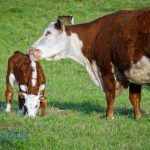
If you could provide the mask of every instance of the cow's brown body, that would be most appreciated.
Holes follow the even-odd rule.
[[[129,97],[132,104],[134,108],[134,113],[136,118],[141,117],[140,107],[141,93],[141,85],[144,84],[150,83],[150,32],[150,8],[147,8],[139,10],[125,10],[116,12],[97,19],[91,22],[82,24],[74,25],[67,25],[63,29],[59,19],[54,26],[58,31],[62,30],[67,33],[67,38],[71,37],[76,36],[76,44],[77,42],[77,37],[81,40],[77,43],[81,45],[81,52],[84,56],[88,61],[82,64],[85,66],[90,66],[87,70],[91,69],[99,80],[101,80],[102,85],[104,90],[106,94],[107,105],[107,109],[106,116],[111,119],[113,118],[113,108],[115,96],[120,93],[121,89],[129,87]],[[60,58],[70,57],[77,61],[82,63],[83,56],[79,54],[78,55],[73,55],[77,52],[73,49],[72,52],[66,53],[62,49],[62,53],[60,52],[54,55],[49,54],[48,58],[54,60]],[[35,42],[29,52],[32,56],[33,54],[36,59],[36,54],[38,51],[42,58],[45,57],[41,55],[45,53],[44,47],[42,50],[40,42],[44,40],[43,36],[39,41]],[[47,30],[53,30],[50,26]],[[93,65],[97,67],[92,69]],[[69,56],[71,54],[74,56]],[[45,42],[47,39],[45,38]],[[51,50],[53,54],[54,52]]]
[[[18,96],[19,102],[19,108],[20,110],[23,109],[24,101],[25,103],[24,93],[28,95],[29,94],[39,95],[37,94],[39,93],[42,97],[43,95],[43,99],[42,99],[40,104],[42,112],[42,115],[46,114],[45,113],[45,108],[47,104],[47,102],[45,98],[44,97],[44,87],[43,89],[39,91],[39,89],[40,85],[44,84],[45,86],[45,78],[43,70],[39,62],[34,62],[36,63],[36,67],[37,75],[36,83],[33,87],[32,82],[32,72],[34,71],[32,67],[31,66],[31,61],[28,55],[26,55],[18,51],[17,51],[9,58],[8,63],[8,68],[7,72],[6,81],[7,88],[5,94],[7,103],[11,103],[13,96],[13,84],[16,84],[10,82],[15,82],[18,84],[19,88],[19,92]],[[11,81],[10,75],[14,75],[15,79],[14,81]],[[23,88],[22,90],[21,85],[28,87],[25,89]]]

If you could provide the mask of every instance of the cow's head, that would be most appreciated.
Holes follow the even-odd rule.
[[[25,104],[24,102],[25,111],[25,115],[29,117],[35,118],[39,107],[40,105],[41,96],[40,95],[36,95],[30,94],[28,95],[24,94],[25,98]]]
[[[50,24],[45,30],[43,34],[31,47],[28,52],[32,58],[33,60],[37,61],[41,59],[45,59],[56,60],[65,56],[66,56],[66,52],[68,44],[69,39],[68,38],[67,34],[65,30],[65,26],[61,23],[60,18],[65,18],[65,16],[59,16],[57,19],[57,21]],[[70,24],[73,20],[73,17],[67,17],[67,20],[70,19]]]

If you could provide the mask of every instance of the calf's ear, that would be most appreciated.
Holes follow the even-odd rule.
[[[26,93],[19,91],[18,95],[19,95],[20,98],[25,99],[26,99],[27,95]]]
[[[55,24],[55,28],[58,30],[61,30],[62,29],[62,25],[60,20],[58,18]]]

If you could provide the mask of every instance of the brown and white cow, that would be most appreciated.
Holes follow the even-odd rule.
[[[50,24],[45,30],[42,36],[33,44],[29,50],[30,55],[34,55],[33,56],[35,60],[46,59],[51,60],[58,60],[66,58],[71,58],[85,67],[91,78],[95,83],[95,84],[103,89],[106,94],[107,106],[106,117],[109,119],[113,119],[114,112],[113,111],[115,96],[119,94],[123,89],[129,87],[129,97],[132,104],[134,108],[134,114],[137,119],[141,117],[140,105],[141,95],[141,85],[143,84],[150,83],[150,8],[145,9],[137,10],[124,10],[113,13],[102,17],[90,22],[81,24],[64,26],[59,20]]]
[[[23,109],[25,106],[25,111],[26,115],[32,117],[33,119],[36,115],[39,106],[41,106],[42,115],[46,114],[45,113],[45,109],[47,104],[47,101],[45,97],[44,98],[45,82],[45,78],[43,70],[39,62],[35,62],[31,60],[29,56],[22,53],[18,51],[17,51],[9,58],[8,63],[8,68],[7,72],[6,81],[7,88],[5,93],[6,101],[7,101],[6,112],[10,112],[11,110],[11,103],[13,96],[13,87],[16,82],[19,86],[19,92],[18,96],[19,102],[19,108],[18,113],[23,113]]]

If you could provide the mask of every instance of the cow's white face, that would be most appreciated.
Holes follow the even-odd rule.
[[[30,117],[35,118],[39,107],[40,105],[40,96],[39,95],[35,95],[32,94],[25,96],[25,102],[24,106],[26,107],[26,112],[27,110],[26,115]]]
[[[56,57],[58,58],[60,54],[60,58],[65,51],[66,51],[68,42],[68,37],[66,33],[63,25],[59,22],[53,22],[55,23],[51,23],[47,29],[46,28],[42,36],[33,44],[29,50],[30,56],[32,56],[33,60],[39,60],[45,58],[45,59],[48,58],[54,59]]]

